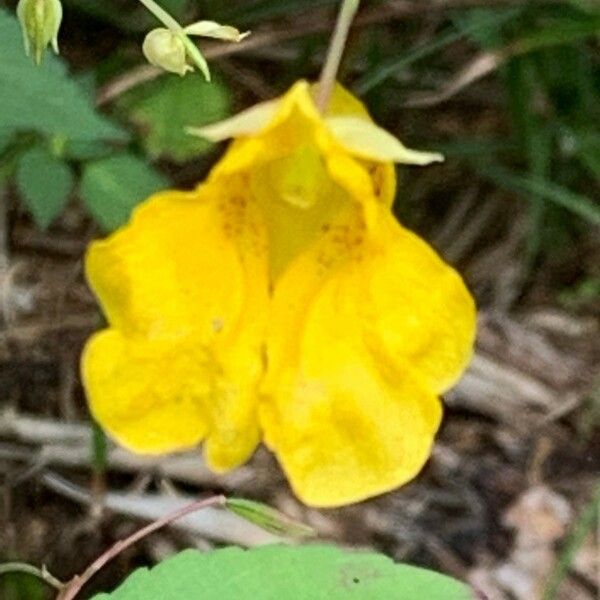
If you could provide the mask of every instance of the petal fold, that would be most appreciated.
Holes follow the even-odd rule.
[[[193,127],[191,126],[185,129],[189,134],[204,138],[215,143],[219,142],[232,138],[257,134],[268,125],[275,115],[277,110],[277,100],[260,103],[229,118],[203,127]]]
[[[366,159],[382,162],[391,162],[416,165],[426,165],[436,162],[443,162],[444,158],[441,154],[413,150],[406,147],[394,136],[385,130],[368,121],[354,117],[330,117],[326,119],[328,126],[336,140],[349,152],[356,156]]]
[[[210,395],[210,381],[207,371],[207,356],[202,351],[201,345],[190,340],[177,344],[162,341],[130,340],[116,330],[106,329],[97,333],[88,341],[82,359],[82,373],[94,417],[109,434],[130,450],[150,454],[156,454],[193,447],[204,438],[208,429],[206,403]]]
[[[86,258],[86,271],[90,285],[98,297],[111,327],[92,338],[83,355],[82,372],[90,406],[98,421],[124,445],[142,452],[162,452],[190,447],[205,437],[208,462],[217,469],[230,468],[246,460],[258,442],[257,386],[263,372],[262,347],[267,309],[267,264],[264,234],[255,209],[236,188],[222,189],[217,186],[204,186],[193,192],[166,192],[152,197],[137,209],[131,223],[105,240],[92,244]]]
[[[260,415],[266,442],[276,453],[298,496],[311,506],[337,506],[365,499],[395,488],[415,477],[427,459],[442,414],[438,396],[463,369],[471,354],[474,330],[474,304],[459,276],[424,242],[398,225],[386,210],[381,207],[377,229],[369,231],[355,214],[348,213],[311,249],[293,263],[276,288],[268,338],[269,368]]]
[[[472,357],[476,326],[476,307],[472,297],[459,274],[442,260],[423,239],[400,225],[391,214],[382,213],[372,246],[361,271],[364,292],[360,304],[360,318],[364,324],[363,338],[370,351],[380,364],[392,369],[396,366],[409,369],[424,388],[435,394],[442,394],[455,384]]]

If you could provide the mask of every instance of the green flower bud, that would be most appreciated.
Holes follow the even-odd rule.
[[[143,2],[166,27],[154,29],[146,37],[143,44],[143,52],[148,61],[152,64],[170,72],[176,73],[182,76],[196,68],[203,73],[207,81],[210,81],[210,71],[205,58],[189,36],[201,36],[233,42],[241,42],[250,32],[242,33],[234,27],[221,25],[213,21],[199,21],[184,28],[179,25],[170,15],[154,4],[153,0],[143,0]]]
[[[245,39],[250,34],[249,30],[248,32],[241,33],[238,29],[231,26],[222,25],[213,21],[198,21],[184,28],[185,33],[189,35],[219,39],[224,41],[239,42]]]
[[[17,7],[17,15],[22,29],[26,54],[33,57],[36,64],[40,66],[45,48],[50,44],[57,55],[59,51],[57,38],[62,19],[63,10],[60,0],[20,0]]]
[[[145,56],[150,63],[166,70],[183,76],[189,71],[193,71],[193,69],[187,62],[187,54],[185,44],[181,36],[167,28],[157,28],[148,33],[143,43],[142,49]]]
[[[305,538],[315,536],[315,531],[309,526],[291,519],[285,515],[267,505],[259,502],[237,498],[227,498],[224,506],[232,512],[253,523],[265,530],[276,535],[297,538]]]

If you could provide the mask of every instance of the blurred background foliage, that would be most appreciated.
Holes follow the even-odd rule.
[[[65,0],[65,18],[60,38],[62,57],[47,56],[42,68],[36,70],[23,55],[20,36],[9,4],[0,14],[0,175],[15,182],[22,202],[40,227],[49,227],[71,199],[78,198],[103,231],[110,230],[125,222],[133,206],[150,192],[167,185],[189,185],[200,179],[215,156],[209,145],[184,133],[183,127],[215,121],[259,100],[281,93],[298,77],[316,78],[328,39],[333,0],[248,0],[223,3],[206,0],[164,0],[161,4],[183,22],[211,19],[255,30],[248,42],[238,47],[207,45],[216,81],[211,86],[195,75],[184,78],[159,73],[142,62],[140,44],[143,34],[156,24],[151,14],[131,0]],[[575,243],[582,230],[600,224],[600,210],[597,199],[600,176],[600,69],[598,58],[600,6],[595,0],[409,2],[392,0],[364,2],[349,48],[341,79],[367,102],[376,119],[411,145],[442,150],[448,158],[447,169],[471,182],[478,180],[486,191],[478,196],[477,207],[482,210],[493,189],[508,190],[526,204],[527,228],[522,256],[526,270]],[[411,185],[400,190],[398,211],[414,227],[429,215],[449,210],[453,200],[449,195],[437,206],[417,201]],[[580,272],[581,293],[598,292],[598,273]]]

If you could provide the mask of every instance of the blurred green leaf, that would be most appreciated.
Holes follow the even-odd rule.
[[[554,22],[544,26],[537,30],[522,37],[511,43],[514,52],[522,54],[538,50],[544,47],[571,43],[588,37],[597,34],[600,30],[600,17],[590,17],[578,18],[580,19],[569,18],[556,19]]]
[[[229,116],[229,94],[225,86],[217,80],[207,83],[203,78],[191,76],[182,78],[172,76],[142,87],[121,103],[128,107],[130,119],[140,127],[144,146],[151,157],[166,157],[178,162],[182,162],[199,154],[211,147],[211,143],[198,137],[187,134],[184,127],[199,126],[217,121]]]
[[[600,300],[600,277],[595,277],[585,277],[574,285],[561,291],[558,297],[561,303],[568,308],[577,310],[582,304],[594,302]]]
[[[20,573],[3,574],[0,578],[0,598],[3,600],[49,600],[53,594],[48,589],[46,584],[38,579],[29,575]]]
[[[547,92],[547,102],[553,106],[556,117],[576,128],[581,126],[588,127],[594,120],[594,114],[600,104],[598,92],[595,88],[593,65],[586,52],[587,48],[581,44],[550,47],[536,54],[535,58],[537,66]]]
[[[552,139],[551,132],[540,122],[532,117],[530,123],[534,126],[529,130],[526,142],[526,152],[530,174],[539,180],[547,180],[550,174],[552,159]],[[542,247],[542,233],[546,208],[544,198],[541,194],[532,192],[530,196],[530,232],[527,251],[529,266],[533,265]]]
[[[25,204],[33,216],[38,226],[45,228],[62,212],[69,198],[74,182],[73,175],[68,165],[59,159],[50,154],[47,149],[40,147],[34,147],[22,156],[19,162],[17,170],[17,183]]]
[[[580,10],[598,15],[600,15],[600,5],[597,0],[569,0],[570,4]]]
[[[62,0],[72,7],[94,18],[110,24],[124,31],[133,32],[145,32],[159,24],[155,17],[146,9],[139,4],[133,4],[126,10],[122,10],[122,4],[117,0]],[[189,5],[189,0],[159,0],[158,4],[160,5],[177,19],[183,18]]]
[[[474,8],[454,15],[453,21],[459,30],[463,31],[465,36],[474,41],[483,48],[489,50],[501,46],[503,42],[502,26],[508,19],[499,18],[507,10],[511,11],[509,15],[510,19],[516,16],[515,9],[505,9],[501,11],[497,9],[485,8]]]
[[[114,140],[124,140],[128,137],[121,129],[96,112],[90,99],[69,76],[63,62],[56,57],[48,56],[41,67],[35,68],[29,59],[25,56],[21,34],[17,20],[5,10],[0,8],[0,130],[6,132],[34,130],[49,135],[60,135],[70,139],[87,140],[109,139]]]
[[[0,132],[0,154],[5,151],[8,147],[11,141],[11,135]]]
[[[512,40],[509,44],[511,54],[525,54],[546,47],[571,43],[593,35],[600,31],[600,16],[592,16],[579,14],[574,11],[562,11],[550,18],[539,19],[540,23],[533,29]],[[504,45],[505,40],[502,34],[502,25],[510,19],[524,12],[522,8],[501,10],[496,9],[476,8],[456,16],[453,20],[464,34],[478,43],[487,50],[496,49]],[[505,13],[508,18],[504,18]]]
[[[101,141],[93,141],[67,140],[63,150],[63,155],[72,160],[81,161],[97,160],[108,156],[114,153],[114,148],[110,145]]]
[[[582,162],[600,183],[600,133],[590,132],[580,132],[577,144],[577,150],[579,157]]]
[[[127,222],[134,207],[150,195],[168,186],[168,181],[143,161],[130,154],[122,154],[87,164],[83,172],[80,191],[83,201],[98,224],[106,231],[111,231],[119,227]]]
[[[538,195],[546,200],[566,209],[595,225],[600,225],[600,204],[586,197],[546,180],[532,176],[522,176],[500,167],[487,167],[480,169],[480,174],[493,181],[500,186],[520,193]]]
[[[497,26],[519,15],[519,9],[503,10],[499,15],[495,12],[486,18],[481,18],[459,29],[453,28],[442,33],[427,42],[420,44],[401,55],[386,60],[375,66],[357,82],[354,88],[360,96],[382,83],[390,77],[421,59],[427,57],[461,39],[465,36],[487,27],[492,20]]]
[[[245,600],[289,599],[370,600],[471,600],[473,596],[467,586],[446,576],[415,567],[395,563],[388,557],[376,553],[345,551],[331,546],[319,545],[300,547],[268,546],[245,550],[238,548],[227,548],[205,553],[194,550],[186,550],[151,569],[138,569],[114,593],[95,596],[93,600],[163,600],[169,598],[180,600],[222,600],[226,599]]]
[[[463,32],[451,30],[435,38],[431,41],[421,44],[409,50],[400,56],[382,61],[379,65],[375,65],[369,72],[359,79],[354,88],[358,95],[363,95],[382,83],[387,79],[403,69],[408,67],[419,60],[433,54],[463,37]]]
[[[535,107],[535,100],[543,96],[545,91],[535,63],[531,56],[522,56],[512,60],[505,71],[511,102],[513,120],[522,152],[526,159],[530,175],[541,180],[547,179],[550,171],[552,156],[552,132],[545,124]],[[532,267],[542,247],[542,236],[546,206],[544,199],[540,194],[532,192],[528,197],[530,205],[529,216],[529,234],[527,238],[527,265]]]

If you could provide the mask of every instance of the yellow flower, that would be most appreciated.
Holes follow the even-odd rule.
[[[276,454],[299,498],[314,506],[335,506],[357,501],[391,490],[415,477],[427,459],[441,416],[440,395],[456,382],[471,356],[475,325],[475,305],[460,277],[424,241],[398,224],[390,211],[395,191],[394,161],[423,165],[441,157],[412,151],[373,124],[361,103],[338,85],[326,116],[317,113],[308,83],[299,81],[282,99],[261,105],[198,133],[213,139],[236,138],[204,183],[191,192],[169,191],[155,195],[137,209],[130,223],[107,239],[91,244],[86,261],[87,275],[111,325],[90,339],[83,355],[83,378],[92,412],[101,425],[124,446],[142,453],[161,453],[193,447],[204,439],[207,463],[216,470],[231,469],[248,459],[261,439]]]

